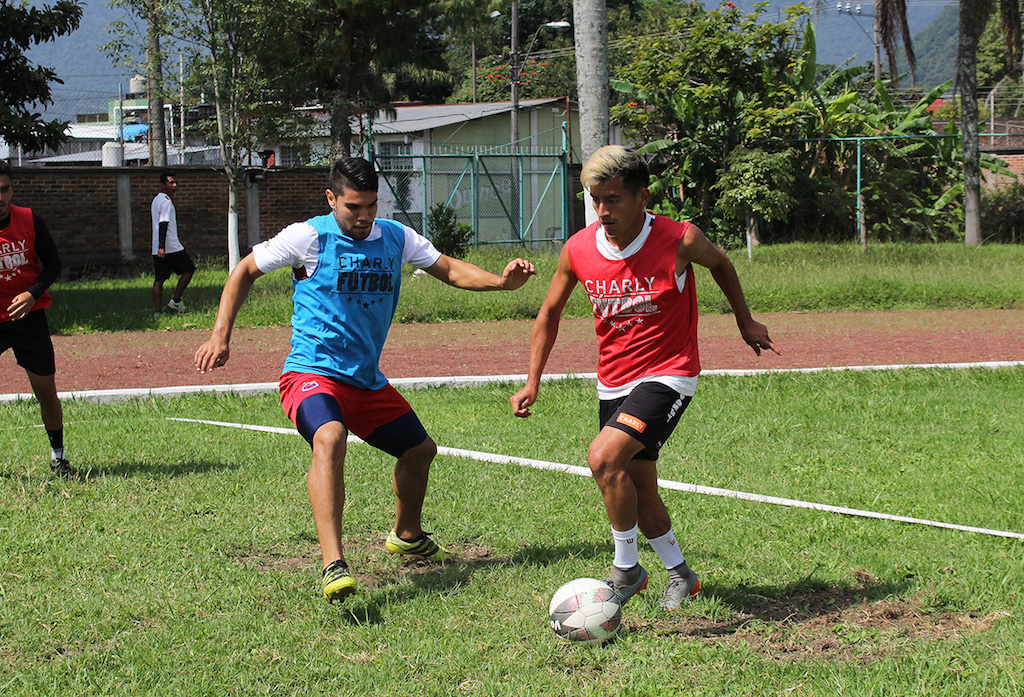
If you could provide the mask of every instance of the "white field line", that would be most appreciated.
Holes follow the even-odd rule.
[[[112,403],[136,398],[157,397],[174,397],[200,393],[260,394],[278,392],[279,386],[277,382],[201,385],[148,388],[133,388],[98,390],[64,391],[57,393],[62,400],[80,400],[99,403]],[[1024,361],[989,361],[981,362],[870,365],[777,369],[727,369],[702,371],[701,376],[746,376],[764,374],[807,373],[857,371],[883,371],[913,368],[926,369],[942,368],[946,369],[997,368],[1024,366]],[[468,387],[500,382],[525,383],[527,376],[523,374],[503,375],[401,378],[388,381],[394,386],[407,389],[416,389],[432,387]],[[596,380],[596,373],[544,374],[542,381],[573,379]],[[28,400],[34,398],[31,393],[0,394],[0,403]]]
[[[1024,534],[922,519],[804,501],[692,484],[659,478],[658,483],[662,488],[698,494],[731,498],[783,506],[809,509],[852,516],[914,524],[1007,538],[1024,540]],[[463,457],[481,461],[503,464],[515,464],[543,470],[562,472],[587,477],[591,476],[590,470],[584,467],[519,457],[439,446],[438,453],[443,455]],[[168,417],[168,420],[226,427],[272,433],[299,435],[295,429],[193,419]],[[349,435],[348,442],[362,442],[359,438]]]

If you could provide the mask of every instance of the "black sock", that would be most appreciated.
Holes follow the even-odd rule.
[[[63,450],[64,446],[63,437],[63,428],[56,430],[52,430],[46,429],[47,436],[49,440],[50,446],[52,451],[59,456],[63,458]]]

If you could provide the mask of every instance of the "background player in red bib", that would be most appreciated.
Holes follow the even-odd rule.
[[[31,209],[12,205],[13,187],[11,168],[5,160],[0,160],[0,354],[12,347],[18,364],[25,369],[33,391],[40,405],[43,423],[51,445],[51,470],[60,477],[71,478],[78,475],[65,456],[63,438],[63,413],[55,382],[55,358],[45,310],[51,303],[51,297],[47,290],[60,274],[61,262],[57,249],[45,224]]]
[[[575,234],[563,248],[545,300],[533,326],[527,385],[510,399],[515,416],[528,417],[538,395],[543,370],[556,339],[562,311],[575,286],[582,285],[593,306],[599,343],[598,386],[601,430],[589,447],[589,466],[602,493],[616,549],[609,581],[622,603],[647,586],[648,573],[638,562],[637,533],[642,532],[670,573],[660,605],[670,610],[699,592],[700,584],[678,547],[667,508],[658,493],[656,465],[658,454],[695,392],[700,365],[697,341],[697,306],[692,263],[707,267],[732,307],[743,340],[759,355],[762,349],[774,349],[766,327],[751,317],[735,270],[727,256],[694,225],[655,215],[645,210],[650,198],[648,168],[639,153],[617,145],[597,149],[583,168],[581,178],[600,220]]]

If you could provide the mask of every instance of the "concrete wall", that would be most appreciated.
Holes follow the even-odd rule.
[[[150,257],[152,241],[150,203],[159,190],[159,169],[134,167],[108,168],[93,167],[35,168],[13,169],[14,191],[13,204],[32,208],[49,225],[66,269],[113,265]],[[265,180],[243,184],[238,201],[240,247],[244,256],[250,246],[277,233],[283,226],[329,211],[324,195],[328,170],[324,168],[267,170]],[[179,184],[175,202],[180,237],[190,254],[226,255],[228,189],[226,180],[220,172],[206,167],[175,167]]]

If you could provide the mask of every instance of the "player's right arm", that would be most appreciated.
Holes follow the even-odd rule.
[[[561,315],[568,298],[578,282],[569,262],[567,246],[562,247],[556,271],[550,283],[547,294],[532,328],[530,348],[530,362],[526,386],[510,398],[514,416],[527,417],[531,415],[529,408],[537,399],[542,374],[557,337]]]
[[[317,265],[319,247],[317,231],[307,222],[290,224],[271,239],[254,247],[252,252],[243,259],[232,272],[223,290],[215,323],[210,339],[198,348],[194,359],[196,368],[203,373],[224,365],[229,357],[229,344],[235,319],[254,282],[258,277],[281,268],[291,267],[296,274],[301,270],[303,279],[311,276]]]
[[[256,279],[264,273],[257,267],[253,254],[249,253],[235,268],[230,275],[222,292],[217,315],[210,339],[203,343],[197,350],[194,357],[195,366],[199,372],[205,373],[225,364],[229,357],[229,345],[234,323],[239,310],[247,297]]]

